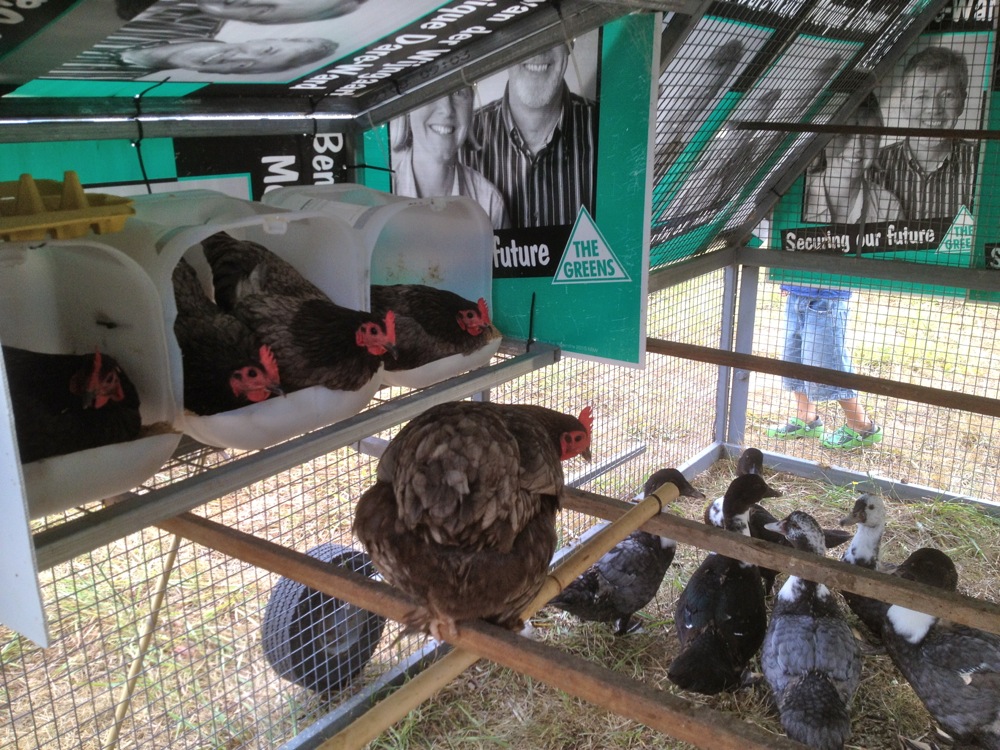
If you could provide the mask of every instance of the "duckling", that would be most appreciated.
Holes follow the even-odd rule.
[[[757,448],[746,448],[741,453],[737,461],[736,470],[736,476],[742,476],[752,474],[763,476],[763,453]],[[723,528],[723,506],[724,494],[714,500],[704,509],[704,522],[708,525]],[[762,506],[756,505],[751,510],[751,516],[755,507],[764,510]]]
[[[627,634],[632,616],[648,604],[657,593],[675,553],[676,543],[673,539],[656,535],[639,529],[626,537],[548,603],[585,621],[615,622],[615,635]],[[667,482],[672,482],[683,496],[702,499],[706,496],[693,487],[678,470],[671,468],[657,470],[648,478],[636,499],[642,499]]]
[[[884,502],[879,495],[864,493],[859,495],[850,514],[839,521],[841,525],[858,524],[850,545],[840,559],[844,562],[873,570],[879,569],[879,558],[880,546],[886,523],[886,512]],[[842,594],[848,606],[874,636],[881,639],[883,618],[889,605],[881,601],[843,590]]]
[[[766,611],[760,573],[757,566],[711,552],[691,577],[677,601],[675,619],[682,650],[669,667],[668,678],[682,689],[708,694],[739,688],[743,684],[747,664],[761,646],[766,628]],[[748,520],[751,506],[766,497],[778,497],[782,493],[770,487],[758,474],[748,474],[734,478],[726,491],[723,504],[724,529],[749,536]]]
[[[935,720],[955,738],[956,746],[1000,750],[1000,635],[947,621],[894,604],[888,607],[883,623],[882,636],[887,652]],[[958,575],[953,561],[942,551],[930,548],[921,548],[910,555],[895,571],[895,575],[927,585],[951,591],[957,590]]]
[[[765,678],[771,687],[779,710],[781,723],[789,737],[819,750],[840,750],[851,734],[850,706],[859,683],[861,671],[861,652],[853,633],[832,593],[826,586],[790,575],[778,592],[764,641],[761,662]],[[821,528],[813,517],[801,511],[793,511],[788,517],[770,526],[771,530],[786,537],[795,548],[824,556],[825,545]]]
[[[751,537],[787,546],[791,546],[784,536],[768,529],[768,525],[778,522],[777,518],[761,505],[755,504],[751,507],[748,523]],[[736,470],[738,476],[749,474],[763,475],[763,453],[757,448],[745,448],[738,459]],[[722,527],[722,509],[723,497],[719,497],[706,507],[704,513],[705,524]],[[849,540],[851,535],[840,529],[823,529],[825,543],[827,548],[833,548],[842,544]],[[759,568],[767,597],[771,595],[778,571],[767,568]]]

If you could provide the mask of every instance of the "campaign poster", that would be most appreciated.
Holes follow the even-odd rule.
[[[484,0],[309,0],[266,1],[262,0],[114,0],[79,0],[79,9],[95,13],[80,15],[70,37],[64,23],[50,23],[38,38],[46,43],[28,45],[32,59],[0,60],[0,85],[12,89],[4,95],[22,97],[184,97],[281,96],[344,101],[346,111],[357,111],[394,98],[430,79],[469,63],[478,43],[532,15],[543,23],[559,21],[559,7],[545,0],[508,4]],[[91,14],[104,20],[91,24]]]
[[[392,192],[422,198],[437,195],[465,195],[476,200],[489,217],[494,230],[493,273],[493,316],[504,335],[558,344],[568,354],[640,366],[643,360],[648,194],[654,47],[659,35],[654,16],[632,16],[543,51],[494,75],[410,111],[390,122],[387,135]]]
[[[47,142],[0,144],[0,181],[15,181],[25,172],[38,179],[62,180],[65,170],[76,171],[85,189],[123,196],[130,196],[190,189],[210,189],[244,200],[260,200],[266,192],[281,186],[328,184],[343,181],[354,158],[350,142],[341,133],[313,136],[278,136],[154,139],[137,142],[123,140]]]
[[[744,122],[793,122],[810,120],[823,92],[854,55],[857,44],[802,35],[791,42],[780,57],[738,97],[721,127],[713,133],[688,173],[668,176],[673,194],[665,209],[654,215],[654,241],[664,246],[656,248],[658,253],[669,253],[674,244],[688,244],[694,238],[717,234],[744,203],[747,194],[759,184],[761,176],[782,153],[779,149],[789,138],[784,132],[741,127]]]
[[[844,133],[833,137],[774,211],[775,238],[781,251],[814,252],[963,267],[972,265],[979,218],[989,209],[978,202],[990,199],[979,183],[989,172],[983,168],[986,147],[971,139],[941,135],[943,131],[983,128],[987,116],[994,37],[992,12],[977,15],[967,3],[943,13],[903,54],[893,69],[858,106],[846,125],[927,128],[928,136]],[[914,284],[907,291],[951,295],[965,292],[926,284]],[[771,276],[780,280],[808,281],[809,273],[773,270]],[[869,288],[886,284],[875,280],[851,280],[853,285]]]
[[[993,140],[986,140],[981,143],[983,154],[981,176],[980,202],[976,214],[976,229],[973,246],[972,267],[1000,272],[1000,196],[995,175],[1000,174],[1000,143]],[[994,51],[990,88],[992,93],[988,106],[987,127],[992,130],[1000,126],[1000,63]],[[969,290],[970,299],[978,301],[1000,302],[1000,293]]]

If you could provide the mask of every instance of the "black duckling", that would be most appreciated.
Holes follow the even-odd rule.
[[[585,621],[614,622],[616,626],[615,635],[622,635],[628,632],[632,615],[647,605],[657,593],[675,553],[676,541],[638,529],[619,543],[548,603]],[[683,496],[702,499],[706,496],[693,487],[677,469],[659,469],[649,477],[637,499],[642,499],[667,482],[672,482]]]
[[[782,725],[789,737],[819,750],[840,750],[851,734],[850,706],[859,683],[861,671],[861,652],[853,633],[832,593],[826,586],[790,575],[777,594],[761,655],[762,669],[775,697]],[[825,547],[822,530],[813,517],[801,511],[793,511],[788,517],[772,526],[772,530],[785,536],[795,548],[823,556]]]
[[[751,537],[787,546],[791,546],[784,536],[767,528],[771,524],[775,523],[779,520],[765,508],[757,503],[751,507],[748,523]],[[736,470],[738,476],[753,474],[763,475],[763,454],[758,448],[746,448],[741,454],[738,460]],[[719,497],[705,508],[704,519],[706,524],[722,527],[722,507],[723,497]],[[827,548],[833,548],[847,542],[851,537],[850,533],[839,529],[823,529],[824,540]],[[773,589],[778,572],[768,568],[759,568],[765,588],[765,594],[769,596]]]
[[[886,512],[884,503],[881,497],[877,495],[864,493],[859,495],[850,514],[839,521],[841,525],[858,524],[850,545],[841,558],[843,562],[874,570],[879,569],[879,558],[880,546],[886,523]],[[881,638],[883,621],[888,605],[881,601],[850,592],[844,591],[843,596],[849,607],[874,636]]]
[[[668,678],[683,689],[710,695],[742,686],[747,664],[761,646],[767,624],[763,588],[757,566],[711,552],[691,577],[677,601],[675,619],[682,650],[669,667]],[[781,493],[769,487],[760,475],[748,474],[734,478],[723,497],[724,529],[749,536],[748,519],[751,506],[766,497],[778,497]]]
[[[887,610],[882,629],[883,639],[887,652],[935,720],[954,737],[957,746],[1000,750],[1000,635],[953,623],[897,605],[890,605]],[[911,554],[895,571],[895,575],[927,585],[953,591],[957,589],[958,575],[953,562],[943,551],[923,547]]]

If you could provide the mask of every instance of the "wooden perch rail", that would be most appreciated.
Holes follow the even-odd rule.
[[[674,539],[678,542],[717,552],[762,566],[787,572],[823,583],[835,590],[846,590],[881,600],[899,604],[984,630],[1000,633],[1000,605],[955,593],[934,589],[909,581],[797,550],[734,534],[668,513],[662,513],[643,524],[643,530]],[[629,504],[596,494],[574,489],[566,489],[562,500],[563,508],[613,521],[629,508]]]
[[[646,341],[647,351],[658,354],[679,357],[705,363],[829,384],[921,403],[1000,418],[1000,399],[957,392],[859,374],[788,362],[782,360],[649,337]]]
[[[365,745],[431,697],[481,658],[480,654],[464,649],[456,649],[423,671],[409,682],[384,699],[321,746],[319,750],[345,750]],[[676,486],[667,484],[628,510],[613,523],[594,535],[586,544],[578,546],[555,570],[551,571],[540,591],[524,611],[523,616],[526,621],[608,550],[631,533],[678,496]]]
[[[462,623],[454,643],[469,654],[478,654],[580,698],[692,744],[715,750],[792,750],[803,745],[748,724],[729,722],[723,714],[688,702],[625,677],[608,669],[481,621]],[[159,524],[164,530],[299,582],[307,586],[398,621],[417,604],[413,600],[385,584],[343,569],[336,569],[312,557],[186,512]],[[588,551],[569,556],[585,567],[602,554],[588,544]],[[558,582],[547,584],[531,606],[543,604],[562,586]],[[614,545],[617,531],[602,536],[604,551]],[[633,518],[648,518],[648,505]],[[339,747],[359,747],[354,743]]]

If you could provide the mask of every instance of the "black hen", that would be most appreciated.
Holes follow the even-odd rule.
[[[676,542],[672,539],[640,530],[632,533],[616,545],[548,603],[585,621],[612,622],[616,624],[616,635],[627,634],[632,616],[648,604],[657,593],[676,551]],[[660,469],[648,478],[638,499],[642,499],[667,482],[674,483],[681,496],[704,499],[704,494],[693,487],[677,469]]]
[[[761,656],[763,672],[772,689],[783,726],[789,736],[817,750],[841,750],[851,734],[850,706],[860,681],[861,669],[860,648],[832,592],[826,586],[790,575],[777,595]],[[793,511],[787,518],[772,525],[772,532],[783,534],[796,549],[823,555],[825,546],[822,531],[814,518],[800,511]]]
[[[141,428],[138,391],[113,356],[100,353],[81,355],[40,353],[5,345],[2,348],[13,409],[20,459],[24,463],[137,438]]]
[[[500,335],[490,320],[488,308],[483,298],[473,302],[453,292],[419,284],[399,284],[395,285],[371,285],[371,311],[382,318],[390,311],[394,313],[398,340],[397,357],[386,361],[386,370],[401,370],[412,369],[445,357],[458,354],[469,354],[480,349]]]
[[[382,316],[337,305],[288,263],[257,243],[237,240],[223,233],[218,233],[201,242],[212,269],[216,300],[251,329],[261,343],[269,347],[280,364],[282,385],[288,391],[319,385],[335,390],[356,391],[368,384],[380,369],[386,354],[395,355],[395,334],[394,315],[391,311]]]
[[[271,396],[282,394],[278,366],[269,347],[260,344],[247,325],[232,315],[224,312],[206,295],[192,266],[182,258],[173,271],[173,284],[177,315],[174,324],[174,332],[181,350],[184,388],[184,407],[200,415],[211,415],[265,400]]]
[[[713,694],[743,685],[745,668],[762,644],[767,624],[763,587],[757,566],[711,552],[691,577],[676,603],[675,622],[682,650],[669,667],[668,678],[681,688],[705,694]],[[727,530],[749,536],[748,519],[751,506],[766,497],[781,496],[758,475],[748,474],[734,478],[725,493],[723,505],[724,523]]]

